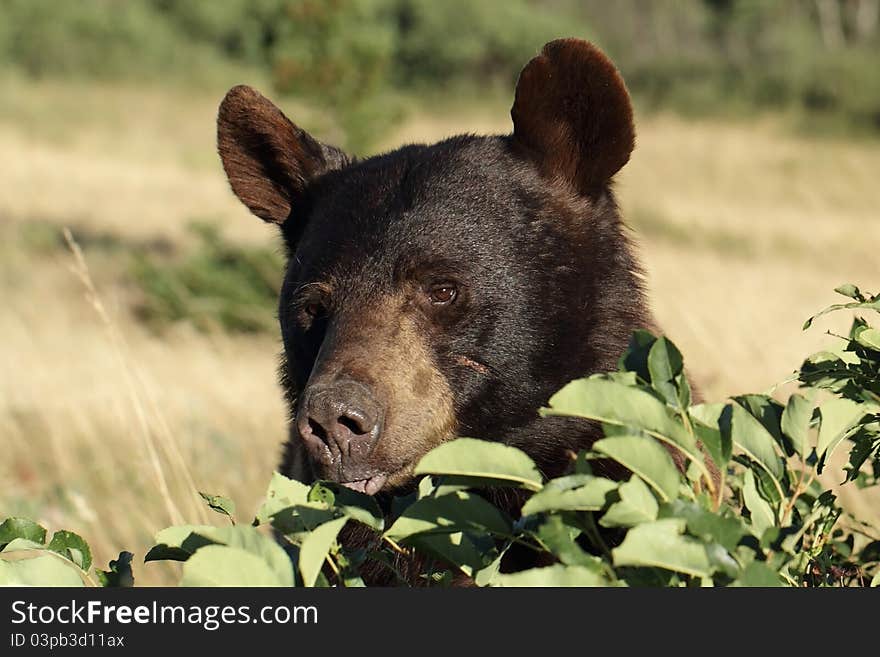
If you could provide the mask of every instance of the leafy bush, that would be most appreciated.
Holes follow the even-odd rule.
[[[135,253],[130,272],[144,296],[137,308],[138,315],[156,328],[171,322],[186,320],[202,330],[218,328],[234,332],[272,331],[276,328],[275,310],[282,280],[283,262],[281,254],[272,249],[234,245],[224,238],[216,227],[209,224],[193,224],[192,229],[197,239],[196,248],[176,258],[143,250]]]
[[[880,85],[875,71],[880,41],[880,23],[858,16],[850,2],[824,3],[839,14],[838,44],[827,42],[823,21],[812,0],[690,0],[673,3],[646,3],[633,0],[500,0],[431,2],[427,0],[344,0],[332,3],[312,0],[230,0],[226,2],[173,2],[169,0],[94,0],[60,4],[51,0],[0,0],[0,60],[32,76],[79,76],[87,78],[182,79],[189,85],[204,80],[229,83],[243,71],[273,82],[277,92],[296,94],[325,107],[342,129],[346,147],[361,152],[395,122],[403,108],[399,94],[460,89],[484,94],[499,80],[508,90],[521,67],[549,40],[567,36],[594,39],[613,56],[635,96],[648,106],[670,107],[688,113],[729,113],[765,108],[791,110],[848,130],[875,131],[880,127]]]
[[[526,62],[533,57],[543,44],[553,39],[573,35],[587,39],[587,22],[574,17],[571,11],[557,5],[554,11],[545,11],[535,3],[521,0],[502,2],[471,2],[467,0],[455,0],[439,3],[428,0],[397,0],[394,9],[398,32],[395,44],[393,73],[399,86],[446,86],[469,79],[479,84],[501,79],[506,85],[513,85],[519,72]]]
[[[82,249],[97,261],[102,275],[133,291],[131,295],[123,295],[134,315],[154,331],[161,331],[178,322],[188,322],[201,331],[221,330],[231,333],[275,333],[277,329],[276,311],[284,270],[284,261],[280,248],[236,243],[224,234],[217,223],[193,222],[188,227],[192,238],[176,243],[163,238],[138,239],[76,225],[72,231]],[[12,248],[40,257],[67,252],[69,247],[57,225],[36,219],[10,228],[3,235]]]
[[[182,60],[187,62],[187,68],[205,74],[207,63],[215,67],[225,59],[204,42],[188,39],[186,32],[156,10],[150,1],[121,2],[110,0],[93,0],[75,3],[60,3],[44,0],[0,0],[0,60],[34,77],[65,77],[74,76],[92,79],[145,78],[158,78],[170,72],[180,73]]]
[[[741,395],[723,403],[692,404],[681,355],[670,341],[638,331],[620,360],[619,371],[574,381],[553,396],[542,414],[582,417],[602,423],[606,436],[573,460],[571,473],[546,482],[527,454],[506,445],[462,438],[433,449],[415,468],[422,478],[416,492],[393,501],[388,522],[373,498],[326,481],[309,486],[275,474],[252,526],[176,526],[160,531],[146,560],[183,560],[182,585],[362,586],[360,571],[368,561],[393,569],[397,555],[421,555],[423,583],[442,586],[463,575],[479,586],[578,585],[639,586],[827,586],[880,584],[880,531],[851,517],[816,479],[835,450],[847,440],[850,448],[846,480],[862,487],[877,485],[880,472],[880,331],[862,318],[856,318],[841,350],[815,354],[806,359],[797,374],[802,389],[783,404],[764,394]],[[45,545],[45,530],[27,520],[12,518],[0,525],[0,583],[79,584],[87,580],[91,558],[84,541],[71,533],[59,532]],[[484,490],[505,487],[524,493],[520,517],[512,518],[489,502]],[[375,549],[348,549],[336,539],[349,521],[375,531]],[[515,546],[530,550],[549,565],[511,573],[501,569],[502,558]],[[837,289],[850,300],[819,313],[848,309],[880,311],[880,295],[867,296],[850,284]],[[107,586],[132,583],[125,553],[96,579]],[[629,478],[618,481],[602,476],[599,464],[610,460],[628,469]],[[231,518],[235,508],[223,496],[203,495],[211,508]],[[680,454],[688,466],[679,470],[669,453]],[[272,529],[280,542],[273,541],[260,528]]]

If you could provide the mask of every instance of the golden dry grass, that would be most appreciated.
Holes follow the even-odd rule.
[[[213,153],[214,113],[219,95],[5,80],[0,119],[0,157],[6,164],[0,194],[0,288],[5,304],[0,319],[0,515],[29,514],[53,529],[68,528],[87,536],[103,565],[123,547],[143,556],[156,530],[182,518],[200,522],[205,513],[192,488],[233,496],[245,521],[255,509],[277,459],[285,417],[275,379],[277,338],[204,335],[182,325],[161,336],[145,330],[127,310],[131,289],[101,254],[84,252],[107,319],[97,312],[66,251],[27,251],[14,239],[22,225],[40,222],[117,235],[127,239],[185,240],[184,224],[195,217],[220,222],[232,238],[271,245],[273,233],[247,214],[232,197]],[[772,122],[721,124],[660,116],[640,120],[638,148],[617,184],[626,219],[636,228],[657,318],[685,353],[693,375],[708,398],[767,389],[790,374],[803,356],[827,343],[824,329],[844,330],[845,318],[830,319],[803,333],[799,328],[806,317],[831,301],[833,286],[849,280],[869,290],[880,290],[879,222],[879,144],[812,140],[791,136]],[[438,138],[457,131],[494,132],[510,129],[504,108],[418,115],[404,123],[381,146]],[[172,582],[168,566],[137,566],[140,583]],[[876,505],[851,494],[847,500],[865,519],[880,520]],[[287,106],[307,126],[321,118]]]

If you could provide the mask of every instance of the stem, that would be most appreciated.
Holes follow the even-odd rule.
[[[401,555],[408,556],[408,552],[392,539],[386,535],[382,535],[382,539],[388,543],[392,548]]]
[[[716,512],[720,501],[722,488],[720,486],[716,494],[715,487],[707,468],[703,467],[703,476],[705,479],[710,493],[715,500],[716,506]],[[696,443],[698,440],[689,417],[687,409],[680,409],[679,414],[686,429]],[[700,480],[696,482],[697,488],[695,492],[698,494],[701,492],[700,485]]]
[[[773,385],[767,390],[765,394],[769,396],[773,394],[777,389],[789,383],[794,382],[798,380],[798,375],[799,374],[795,373],[780,381]]]
[[[784,526],[787,519],[793,509],[793,507],[800,495],[804,493],[811,484],[816,475],[812,472],[810,478],[805,484],[805,470],[800,470],[799,479],[794,492],[791,498],[783,511],[780,521],[780,525]]]
[[[725,482],[726,476],[726,468],[719,468],[719,485],[718,490],[713,502],[713,509],[716,513],[719,511],[722,499],[722,493],[724,489]]]
[[[542,547],[539,547],[519,537],[511,535],[503,536],[505,535],[500,535],[501,537],[507,539],[511,544],[514,543],[526,547],[536,552],[541,553],[544,551],[551,551],[541,543]]]
[[[333,571],[338,580],[340,577],[340,571],[338,567],[335,563],[331,555],[328,553],[326,556],[326,560],[328,564]]]
[[[780,499],[784,499],[786,496],[779,483],[767,467],[762,463],[756,459],[753,458],[750,452],[746,452],[746,455],[753,459],[756,463],[770,475],[770,478],[778,492]]]
[[[704,463],[692,456],[682,449],[682,446],[663,435],[653,431],[642,429],[645,433],[677,449],[687,456],[691,461],[695,463],[702,472],[703,477],[706,479],[707,487],[712,494],[716,493],[715,488],[708,470]],[[694,438],[696,437],[692,434],[691,434]]]
[[[610,550],[605,542],[602,538],[597,526],[596,525],[594,516],[592,512],[585,512],[586,520],[585,524],[587,533],[589,537],[600,550],[607,559],[612,560],[613,558]]]

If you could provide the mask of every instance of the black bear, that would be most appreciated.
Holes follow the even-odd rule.
[[[500,136],[461,135],[432,145],[416,144],[360,160],[309,136],[259,93],[244,85],[231,89],[218,110],[218,149],[233,191],[256,216],[279,226],[287,251],[287,266],[278,310],[284,347],[281,375],[292,420],[282,471],[299,480],[329,479],[370,494],[404,490],[413,483],[412,467],[431,448],[462,435],[505,442],[528,452],[548,478],[558,476],[571,466],[571,453],[588,446],[599,436],[596,426],[571,418],[539,418],[537,411],[562,385],[591,373],[613,370],[634,329],[654,327],[645,301],[641,274],[611,189],[612,177],[628,160],[635,143],[632,110],[625,84],[610,60],[589,42],[567,39],[550,42],[520,73],[512,109],[513,133]]]

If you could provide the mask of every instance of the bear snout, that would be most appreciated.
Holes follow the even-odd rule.
[[[381,432],[383,416],[382,408],[368,387],[353,379],[344,379],[327,383],[311,385],[306,389],[297,419],[297,426],[315,468],[325,477],[363,491],[366,483],[380,475],[370,459]]]

